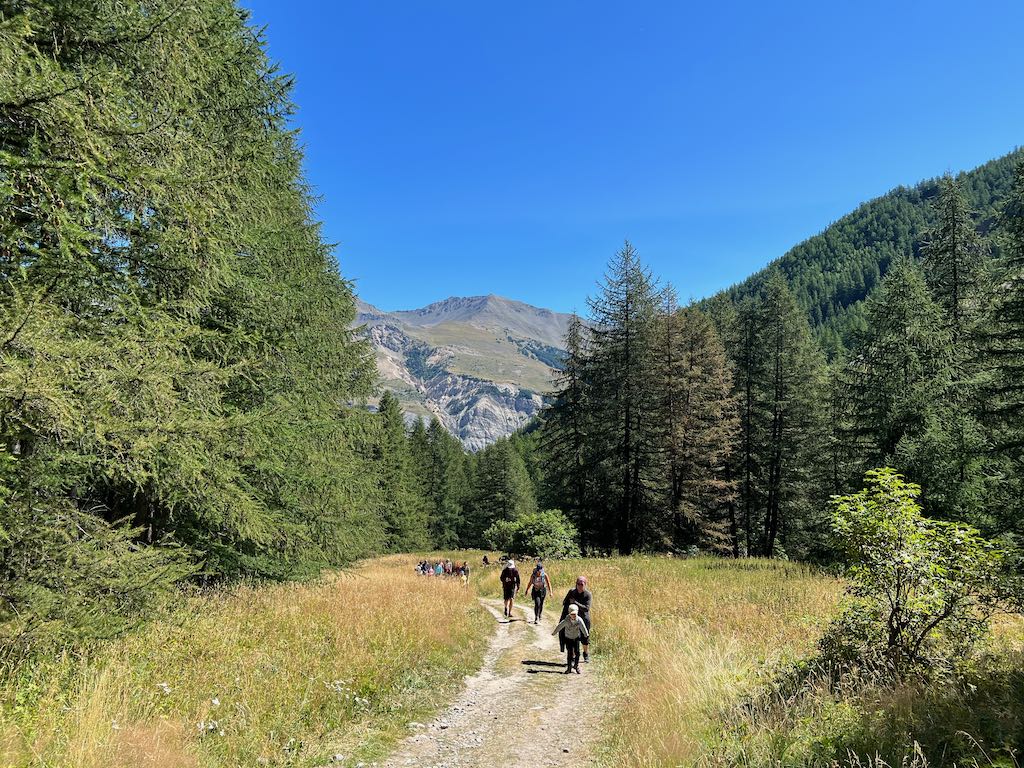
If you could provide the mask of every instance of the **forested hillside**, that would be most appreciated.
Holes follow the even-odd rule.
[[[709,300],[708,305],[726,299],[734,301],[756,294],[771,270],[778,270],[783,274],[801,309],[806,311],[810,322],[827,353],[832,356],[852,343],[853,334],[865,325],[865,299],[874,291],[894,260],[901,255],[919,257],[923,234],[936,222],[932,203],[940,191],[937,177],[910,187],[900,187],[863,205],[826,228],[819,234],[797,245],[768,267]],[[992,231],[1000,203],[1007,195],[1012,182],[1014,166],[1024,154],[1020,149],[957,176],[978,230],[987,237]]]

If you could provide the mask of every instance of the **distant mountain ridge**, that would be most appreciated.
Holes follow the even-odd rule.
[[[356,325],[364,327],[374,347],[383,386],[397,395],[408,417],[435,417],[468,448],[475,451],[518,428],[539,412],[563,359],[563,341],[571,316],[495,295],[450,298],[417,309],[388,312],[358,300]]]

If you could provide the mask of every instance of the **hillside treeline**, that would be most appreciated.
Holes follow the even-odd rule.
[[[890,465],[923,486],[923,509],[933,517],[970,522],[991,535],[1019,535],[1024,517],[1021,499],[1024,449],[1024,165],[1019,165],[987,236],[983,235],[961,179],[942,178],[929,215],[935,223],[921,235],[920,257],[898,256],[863,307],[864,326],[853,336],[850,350],[829,363],[784,275],[778,269],[765,276],[751,295],[712,303],[706,314],[696,307],[676,308],[671,288],[659,287],[628,243],[612,261],[599,295],[591,302],[589,324],[575,323],[567,338],[568,360],[556,397],[534,439],[545,472],[539,493],[547,505],[564,509],[581,530],[586,548],[629,552],[637,548],[715,550],[732,554],[830,556],[825,516],[830,496],[855,491],[868,468]]]
[[[724,300],[735,301],[759,293],[766,278],[775,270],[782,273],[830,359],[852,346],[865,326],[866,300],[877,288],[893,262],[902,256],[920,257],[926,234],[936,223],[936,200],[941,188],[940,179],[932,179],[910,187],[900,187],[883,196],[863,204],[816,235],[797,245],[770,266],[708,301],[705,305]],[[1013,182],[1015,165],[1022,159],[1018,150],[957,176],[957,180],[969,206],[976,227],[994,254],[999,253],[998,222],[1000,205],[1006,198]]]
[[[921,233],[920,253],[897,256],[863,306],[863,325],[852,337],[850,350],[829,361],[785,275],[777,269],[767,274],[747,296],[678,308],[672,287],[658,284],[629,243],[613,258],[587,318],[573,322],[566,338],[567,358],[550,406],[535,425],[472,460],[505,468],[489,477],[472,474],[460,507],[436,500],[435,535],[442,542],[481,545],[487,521],[518,513],[519,506],[561,509],[578,530],[584,552],[711,551],[732,555],[791,556],[826,560],[834,556],[828,518],[830,497],[859,490],[866,470],[889,465],[921,485],[923,510],[934,518],[969,522],[990,536],[1018,537],[1024,519],[1024,168],[1019,165],[987,231],[981,232],[962,179],[942,178],[927,217],[935,223]]]
[[[268,62],[262,37],[232,0],[51,2],[17,0],[0,5],[0,625],[22,637],[50,627],[57,635],[110,633],[153,608],[168,586],[186,578],[291,577],[392,547],[381,479],[388,470],[379,421],[361,405],[376,376],[371,350],[348,329],[355,316],[352,286],[342,278],[314,219],[296,134],[289,126],[291,82]]]

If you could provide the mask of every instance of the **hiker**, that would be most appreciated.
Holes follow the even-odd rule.
[[[470,566],[468,561],[463,561],[461,568],[461,575],[464,586],[468,586],[469,579],[470,575]]]
[[[587,632],[582,641],[583,661],[589,664],[589,642],[591,626],[590,610],[592,602],[592,594],[587,589],[587,578],[579,575],[575,587],[568,591],[563,601],[563,609],[560,619],[564,620],[572,608],[576,607],[581,621],[585,624]]]
[[[443,576],[443,565],[441,561],[436,561],[434,568],[434,576]]]
[[[482,565],[485,567],[489,566],[490,564],[488,556],[485,554],[482,559]]]
[[[586,643],[589,637],[589,631],[585,623],[580,617],[578,604],[571,604],[568,608],[566,618],[560,621],[553,631],[552,635],[559,634],[564,640],[566,652],[567,666],[564,674],[570,674],[573,670],[579,675],[580,644],[581,640]]]
[[[510,618],[512,615],[512,610],[515,596],[519,589],[521,584],[520,574],[516,567],[514,560],[511,559],[506,562],[505,566],[500,575],[500,580],[503,586],[504,604],[504,616]]]
[[[539,624],[543,609],[544,601],[548,593],[552,589],[550,580],[543,566],[543,562],[539,559],[530,578],[528,588],[531,592],[534,605],[534,624]]]

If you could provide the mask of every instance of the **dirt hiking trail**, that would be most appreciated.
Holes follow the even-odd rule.
[[[547,606],[540,625],[532,625],[533,605],[518,605],[512,621],[503,617],[502,603],[497,600],[480,600],[498,624],[479,672],[465,680],[465,687],[449,707],[431,722],[414,730],[389,758],[378,763],[384,768],[509,768],[549,766],[583,767],[595,765],[601,735],[600,723],[607,706],[600,684],[599,663],[580,664],[581,674],[564,675],[565,657],[559,650],[557,636],[551,636],[562,606],[557,600]]]

